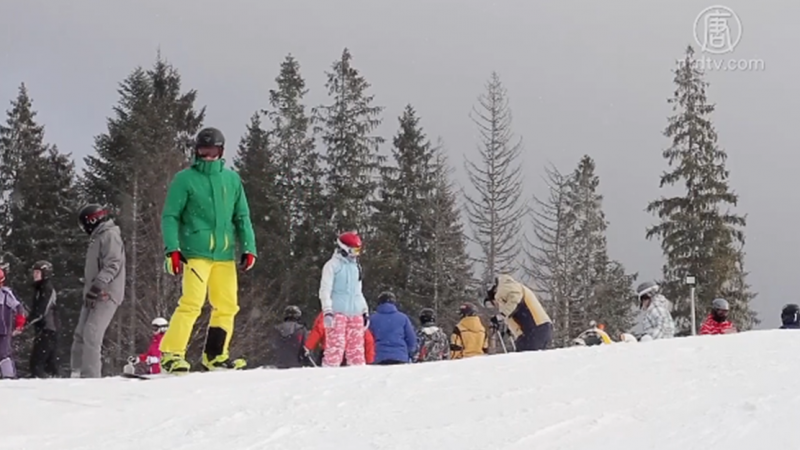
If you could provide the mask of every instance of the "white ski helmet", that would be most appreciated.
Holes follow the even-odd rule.
[[[637,297],[641,298],[643,296],[648,294],[652,294],[656,293],[659,289],[659,285],[652,281],[648,281],[640,284],[637,288]]]
[[[166,332],[169,324],[167,320],[161,317],[156,317],[158,318],[153,319],[151,323],[152,328],[154,333],[162,333]]]

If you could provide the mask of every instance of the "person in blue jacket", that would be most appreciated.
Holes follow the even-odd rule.
[[[370,318],[369,329],[374,336],[375,346],[375,357],[374,364],[383,365],[410,363],[417,349],[417,340],[414,328],[408,316],[397,309],[395,295],[390,292],[382,292],[378,298],[378,306],[375,313]]]

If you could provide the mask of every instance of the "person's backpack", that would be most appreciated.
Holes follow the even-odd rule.
[[[447,336],[438,326],[429,326],[418,329],[417,337],[419,350],[415,356],[414,362],[422,362],[437,361],[449,358],[450,348],[450,344]]]

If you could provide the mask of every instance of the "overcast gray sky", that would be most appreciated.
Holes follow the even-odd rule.
[[[667,166],[660,153],[670,143],[661,135],[671,108],[666,102],[673,90],[671,70],[687,44],[695,45],[692,26],[701,10],[715,3],[684,0],[626,0],[550,2],[526,0],[285,1],[233,0],[112,1],[108,0],[3,0],[0,9],[0,102],[4,111],[22,81],[28,85],[49,141],[81,158],[91,151],[93,136],[105,131],[105,121],[117,99],[117,85],[136,65],[151,66],[159,47],[164,57],[180,69],[186,87],[199,90],[199,104],[208,106],[207,124],[220,127],[232,143],[237,142],[254,110],[264,107],[280,62],[290,52],[298,58],[310,89],[309,104],[326,102],[323,71],[349,46],[356,66],[372,84],[377,103],[386,107],[382,134],[388,137],[396,131],[396,118],[409,101],[416,107],[431,138],[444,138],[461,182],[465,181],[462,158],[475,156],[476,132],[468,114],[491,71],[497,71],[509,91],[516,129],[525,142],[526,195],[543,194],[542,167],[549,161],[569,171],[586,152],[596,159],[608,221],[610,254],[644,279],[659,277],[662,260],[658,242],[645,240],[644,231],[655,219],[643,211],[648,201],[659,195],[658,176]],[[718,105],[714,118],[722,146],[728,151],[732,185],[740,196],[739,212],[748,214],[747,264],[764,328],[777,326],[780,306],[797,300],[798,249],[797,168],[797,136],[800,63],[796,54],[800,1],[723,2],[737,13],[744,31],[734,52],[715,59],[761,59],[764,70],[709,72],[710,99]]]

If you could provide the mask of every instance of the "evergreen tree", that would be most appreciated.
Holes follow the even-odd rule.
[[[11,190],[3,203],[4,253],[8,269],[6,285],[11,286],[20,300],[30,309],[33,295],[31,268],[37,260],[48,260],[53,264],[54,274],[52,281],[59,294],[61,330],[57,351],[62,366],[68,365],[71,336],[79,314],[82,291],[76,280],[83,274],[83,240],[76,222],[75,210],[78,200],[75,184],[74,165],[69,155],[60,154],[55,145],[49,145],[44,143],[44,127],[36,123],[36,115],[26,89],[22,84],[17,98],[9,111],[6,126],[0,126],[0,154],[3,158],[2,170],[4,185]],[[27,334],[16,340],[18,357],[28,358],[33,335]],[[20,374],[25,376],[28,366],[27,361],[17,361]]]
[[[289,247],[281,263],[284,268],[284,276],[280,286],[280,304],[295,303],[306,307],[319,308],[317,283],[309,283],[308,280],[318,280],[324,263],[331,252],[329,235],[326,231],[329,224],[329,216],[325,216],[326,199],[323,188],[323,173],[321,159],[310,131],[311,119],[307,114],[304,99],[308,91],[297,60],[289,54],[282,63],[276,80],[277,89],[270,90],[269,110],[264,112],[272,124],[269,129],[276,168],[275,188],[281,202],[281,230],[283,238]]]
[[[175,173],[190,163],[189,156],[193,153],[191,144],[204,119],[205,109],[195,110],[196,90],[183,91],[181,77],[177,70],[159,55],[150,71],[138,67],[120,84],[118,104],[114,108],[114,114],[107,122],[107,131],[95,138],[95,154],[87,157],[81,184],[85,200],[106,204],[115,212],[114,218],[122,230],[127,256],[127,283],[125,305],[116,315],[107,340],[113,365],[121,367],[125,358],[149,339],[149,322],[156,316],[169,316],[180,293],[180,279],[164,274],[164,253],[160,225],[166,190]]]
[[[482,254],[477,260],[483,265],[483,280],[490,280],[499,273],[515,274],[520,252],[520,234],[522,221],[525,211],[521,202],[522,190],[520,156],[522,147],[521,140],[514,142],[512,128],[512,115],[508,103],[507,93],[496,72],[492,74],[486,86],[486,92],[479,97],[479,108],[473,108],[473,120],[478,127],[481,136],[480,151],[480,165],[468,161],[466,166],[471,183],[477,192],[476,197],[466,196],[468,216],[473,228],[475,242],[480,246]]]
[[[574,251],[574,266],[570,268],[577,291],[576,303],[571,309],[571,320],[575,327],[571,327],[569,338],[575,338],[579,333],[587,328],[590,321],[594,320],[605,323],[609,330],[617,333],[628,332],[631,324],[632,286],[635,275],[627,275],[622,264],[609,258],[607,249],[606,232],[608,225],[602,207],[603,196],[597,192],[600,181],[595,172],[595,164],[592,158],[585,154],[574,171],[570,181],[569,202],[570,216],[574,222],[573,241]]]
[[[253,358],[263,358],[266,354],[263,342],[263,331],[268,328],[281,308],[278,299],[285,276],[290,270],[286,265],[291,258],[284,205],[278,185],[278,169],[276,165],[277,156],[273,152],[269,133],[263,129],[260,114],[254,113],[247,127],[245,135],[241,138],[234,162],[234,166],[241,178],[246,193],[251,214],[259,259],[247,277],[239,277],[239,305],[241,309],[251,311],[249,318],[237,322],[237,345],[239,350]]]
[[[372,290],[374,294],[385,288],[393,289],[405,304],[417,309],[429,305],[431,293],[423,280],[430,267],[427,260],[428,246],[433,231],[425,222],[426,213],[431,207],[436,180],[434,170],[434,151],[419,122],[419,118],[411,105],[407,105],[399,119],[399,130],[393,141],[392,155],[395,165],[383,167],[379,191],[381,196],[377,203],[373,224],[376,228],[373,244],[374,249],[370,259],[371,278],[366,281],[380,280],[381,286],[375,286]]]
[[[326,148],[325,162],[327,166],[326,183],[328,194],[327,210],[334,233],[349,230],[357,230],[363,237],[369,237],[370,231],[368,226],[371,214],[370,206],[375,197],[377,186],[376,176],[384,158],[379,155],[379,148],[384,139],[372,134],[381,123],[380,116],[384,107],[373,106],[374,96],[366,93],[371,86],[352,64],[352,57],[349,50],[345,48],[340,59],[332,65],[332,71],[326,73],[328,80],[325,85],[332,100],[331,104],[317,107],[314,111],[314,119],[317,124],[316,131],[321,133],[321,139]]]
[[[663,197],[650,203],[646,210],[659,216],[660,223],[647,229],[646,238],[660,238],[662,249],[667,260],[663,268],[665,296],[674,303],[674,315],[679,332],[686,333],[691,328],[689,290],[684,281],[687,276],[695,276],[698,320],[702,320],[704,312],[715,297],[725,295],[730,304],[738,328],[747,329],[756,323],[755,313],[749,308],[753,295],[744,281],[743,254],[745,218],[730,211],[738,203],[738,197],[729,186],[729,173],[725,166],[727,156],[717,143],[717,134],[710,118],[716,106],[709,103],[706,96],[707,83],[695,60],[693,47],[688,46],[684,58],[674,71],[675,93],[669,101],[676,113],[670,117],[664,135],[672,140],[671,146],[662,152],[672,170],[661,175],[660,188],[681,183],[686,187],[684,196]]]
[[[433,174],[433,190],[429,205],[425,210],[424,227],[428,229],[426,247],[426,266],[423,274],[421,290],[428,292],[432,301],[430,305],[436,312],[442,326],[448,319],[455,325],[458,305],[475,297],[471,289],[474,282],[470,261],[466,249],[467,243],[456,195],[452,180],[453,169],[449,165],[441,141],[434,147]]]
[[[32,101],[28,94],[26,86],[23,82],[19,87],[17,98],[11,102],[11,108],[7,112],[6,126],[0,126],[0,232],[2,236],[9,236],[12,231],[11,226],[12,217],[11,208],[16,198],[16,186],[20,177],[20,172],[26,161],[42,157],[47,152],[47,147],[44,143],[44,127],[36,123],[36,113],[32,107]],[[3,247],[3,266],[7,265],[7,252]],[[4,247],[8,239],[2,239],[0,246]]]

